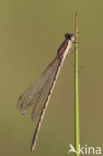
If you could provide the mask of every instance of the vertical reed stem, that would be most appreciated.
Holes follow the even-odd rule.
[[[75,18],[75,50],[74,63],[74,67],[75,65],[74,70],[74,100],[75,114],[75,148],[77,152],[75,155],[78,156],[80,156],[79,151],[80,138],[79,125],[79,89],[78,74],[78,67],[79,69],[78,60],[78,11],[76,11]]]

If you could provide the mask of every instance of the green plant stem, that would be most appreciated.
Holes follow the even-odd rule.
[[[76,10],[75,21],[75,50],[74,63],[74,67],[75,65],[74,70],[74,100],[75,114],[75,148],[77,152],[79,151],[80,138],[79,125],[79,89],[78,74],[78,67],[79,69],[78,65],[79,67],[78,62],[78,13]],[[79,153],[74,154],[77,156],[81,156],[80,155]]]

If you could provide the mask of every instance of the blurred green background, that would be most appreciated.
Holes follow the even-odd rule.
[[[75,12],[78,7],[79,14],[79,35],[80,39],[79,50],[79,65],[84,67],[79,74],[80,96],[80,137],[81,145],[96,146],[102,147],[103,143],[103,76],[103,23],[103,0],[96,1],[92,0],[51,0],[35,1],[37,0],[20,0],[16,1],[12,0],[5,0],[0,2],[0,72],[0,90],[1,94],[0,99],[0,155],[7,156],[5,155],[16,156],[26,156],[30,155],[43,156],[47,155],[52,156],[58,156],[68,155],[69,144],[74,144],[74,96],[73,98],[74,76],[73,69],[65,62],[61,71],[55,88],[49,103],[40,131],[36,149],[32,154],[30,151],[30,146],[35,126],[35,124],[31,120],[31,111],[26,116],[22,116],[19,111],[16,110],[16,106],[17,100],[20,95],[32,82],[36,80],[55,56],[59,46],[64,39],[64,35],[66,32],[70,32],[74,33],[74,22]],[[73,54],[70,59],[72,63]]]

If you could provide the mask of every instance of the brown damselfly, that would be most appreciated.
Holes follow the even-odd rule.
[[[75,38],[73,34],[66,33],[65,35],[65,39],[57,51],[57,54],[53,61],[49,64],[45,71],[41,74],[40,78],[34,83],[19,97],[17,105],[17,109],[21,111],[22,114],[25,114],[28,110],[30,107],[30,106],[34,105],[31,115],[31,117],[33,121],[37,120],[37,124],[34,133],[31,146],[31,148],[32,152],[35,148],[36,143],[38,135],[43,117],[48,104],[50,98],[54,87],[60,70],[67,55],[70,51],[72,47],[72,42],[73,44],[74,38]]]

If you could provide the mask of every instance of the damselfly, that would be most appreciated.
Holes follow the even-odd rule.
[[[60,70],[63,64],[65,58],[70,51],[72,47],[72,44],[75,38],[73,34],[66,33],[65,35],[65,39],[57,51],[57,54],[53,61],[49,64],[45,71],[41,74],[40,78],[34,83],[19,97],[17,105],[17,109],[19,109],[23,115],[24,114],[29,110],[30,106],[34,105],[31,115],[31,117],[33,121],[37,120],[37,122],[36,129],[35,129],[32,141],[31,150],[33,151],[35,148],[36,143],[38,135],[43,117],[49,101],[51,95],[54,87]]]

